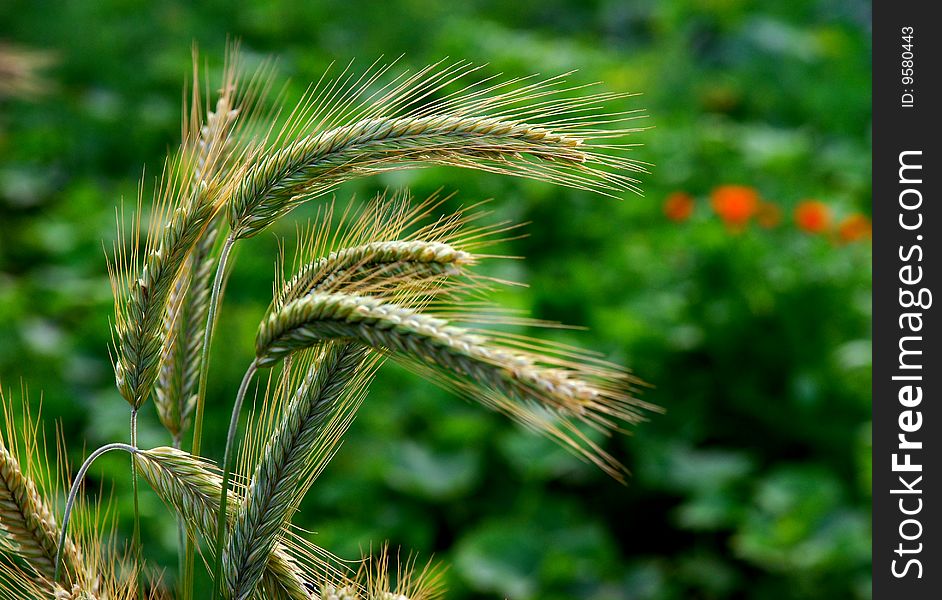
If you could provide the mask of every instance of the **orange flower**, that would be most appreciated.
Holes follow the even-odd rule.
[[[806,200],[799,203],[795,210],[794,214],[795,222],[799,228],[808,233],[820,233],[825,231],[828,227],[830,223],[830,214],[827,205],[822,202],[815,200]]]
[[[770,202],[760,202],[756,214],[756,218],[759,225],[765,228],[773,228],[777,226],[781,223],[782,216],[782,212],[777,204]]]
[[[693,213],[695,201],[693,197],[684,192],[674,192],[667,197],[663,205],[663,210],[668,219],[677,222],[681,222],[687,220]]]
[[[838,230],[839,238],[845,242],[851,242],[871,238],[872,234],[872,226],[870,220],[865,216],[858,213],[849,216],[840,223]]]
[[[714,189],[711,195],[711,203],[714,210],[728,226],[738,229],[743,227],[757,211],[759,204],[759,196],[755,189],[746,186],[732,185],[725,185]]]

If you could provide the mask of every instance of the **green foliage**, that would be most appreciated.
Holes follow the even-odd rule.
[[[628,438],[606,443],[634,472],[625,488],[547,442],[395,368],[382,372],[342,448],[301,508],[314,519],[315,542],[348,558],[385,539],[450,563],[450,597],[585,598],[868,597],[870,593],[870,245],[840,243],[796,229],[790,212],[804,198],[822,199],[837,216],[870,211],[868,2],[712,2],[401,2],[382,8],[350,4],[257,1],[239,3],[68,3],[55,9],[19,2],[0,6],[0,39],[53,52],[57,63],[44,71],[51,89],[35,98],[0,97],[0,381],[6,389],[27,382],[49,419],[60,419],[73,453],[126,436],[126,409],[115,388],[106,350],[111,303],[99,239],[110,247],[115,198],[133,199],[143,160],[151,178],[178,137],[179,85],[191,59],[185,49],[195,38],[206,56],[220,57],[227,33],[240,37],[250,54],[281,56],[280,69],[298,82],[286,91],[293,98],[331,62],[405,54],[404,63],[419,66],[446,56],[490,63],[484,74],[548,74],[579,67],[575,82],[604,81],[607,89],[646,92],[629,107],[644,106],[653,117],[636,156],[656,165],[644,183],[645,195],[617,201],[538,183],[441,168],[377,176],[340,187],[338,199],[407,184],[421,198],[441,183],[460,192],[453,205],[494,196],[495,220],[531,221],[527,238],[506,243],[499,252],[527,256],[527,261],[496,266],[493,275],[527,282],[530,288],[502,291],[501,303],[525,308],[535,316],[588,327],[588,332],[558,331],[556,338],[600,350],[654,386],[643,398],[667,409]],[[254,327],[264,311],[277,244],[270,235],[244,241],[220,319],[229,327],[216,343],[209,398],[230,399],[253,350]],[[728,182],[750,186],[785,211],[781,226],[732,231],[709,209],[709,191]],[[141,493],[147,551],[172,571],[175,537],[167,511],[151,494]],[[131,515],[127,460],[115,455],[92,468],[93,477],[115,487],[124,517]],[[206,406],[205,451],[220,456],[231,400]],[[697,198],[692,217],[673,223],[662,215],[663,198],[678,189]],[[139,437],[144,448],[168,443],[153,411],[145,406]],[[291,219],[276,226],[277,234],[293,234]]]

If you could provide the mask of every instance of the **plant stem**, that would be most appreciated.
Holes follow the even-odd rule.
[[[257,363],[253,360],[246,371],[241,383],[232,411],[223,461],[223,468],[220,503],[217,519],[217,526],[215,542],[215,556],[214,569],[213,598],[219,598],[221,593],[221,578],[222,554],[227,528],[227,508],[228,486],[232,467],[231,463],[240,414],[249,383],[257,370]]]
[[[206,384],[208,372],[209,355],[226,267],[231,250],[236,240],[231,233],[227,238],[222,248],[213,283],[210,300],[207,312],[207,319],[201,354],[200,373],[193,428],[193,440],[190,453],[195,457],[199,456],[200,452]],[[195,556],[194,543],[187,537],[185,543],[185,551],[184,568],[182,574],[182,591],[183,600],[192,600]]]
[[[184,522],[182,516],[177,515],[178,543],[178,574],[178,586],[182,597],[183,590],[183,576],[185,568],[185,550],[187,539]],[[172,445],[175,449],[181,449],[182,445],[182,432],[180,434],[173,436]]]
[[[220,296],[228,260],[235,238],[230,234],[223,245],[213,283],[211,295],[207,313],[207,319],[201,355],[199,384],[195,412],[193,430],[193,440],[191,450],[192,456],[199,456],[200,452],[204,407],[210,348],[214,331]]]
[[[138,571],[142,572],[143,568],[142,555],[142,549],[140,535],[140,518],[138,488],[138,478],[136,462],[132,453],[131,460],[131,479],[133,498],[134,520],[132,538],[132,546]],[[133,408],[131,412],[130,421],[130,446],[137,449],[137,424],[138,408]],[[143,581],[139,580],[142,586]]]
[[[71,487],[67,498],[63,517],[55,562],[54,581],[58,583],[61,565],[62,553],[67,535],[67,529],[73,507],[80,487],[84,477],[94,461],[100,456],[111,450],[122,450],[129,452],[132,456],[138,452],[137,448],[131,445],[119,442],[107,444],[97,449],[87,458],[78,471]]]

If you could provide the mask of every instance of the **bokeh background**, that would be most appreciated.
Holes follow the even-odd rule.
[[[442,168],[391,174],[348,184],[336,192],[339,200],[408,185],[419,198],[442,186],[466,203],[494,197],[495,219],[530,221],[528,236],[502,249],[528,260],[487,267],[530,286],[504,293],[501,300],[536,316],[589,328],[556,337],[600,351],[653,385],[643,396],[667,411],[608,445],[633,471],[626,487],[503,419],[391,366],[382,372],[339,454],[315,486],[296,521],[316,531],[316,542],[346,558],[384,540],[445,562],[451,598],[632,599],[713,598],[866,598],[870,596],[870,425],[871,333],[870,4],[860,0],[778,2],[613,0],[330,2],[267,1],[151,2],[0,2],[0,204],[0,383],[17,396],[22,384],[48,420],[61,420],[74,462],[100,443],[126,439],[127,406],[115,391],[107,350],[112,306],[101,243],[111,246],[116,202],[134,198],[144,164],[152,175],[178,140],[181,93],[194,40],[218,73],[227,36],[236,36],[251,57],[276,56],[289,96],[296,95],[332,61],[404,54],[403,65],[418,67],[446,56],[489,63],[483,74],[553,74],[578,68],[573,82],[603,81],[609,90],[644,92],[625,106],[650,113],[636,157],[656,165],[644,180],[645,194],[616,200],[500,176]],[[241,247],[224,308],[210,381],[208,452],[218,456],[232,399],[268,296],[277,238],[265,234]],[[148,555],[174,573],[175,530],[158,498],[145,491],[141,498]],[[130,511],[126,457],[106,457],[91,477],[114,487],[126,526]],[[142,415],[142,444],[167,444],[150,404]],[[291,236],[295,222],[288,218],[275,233]]]

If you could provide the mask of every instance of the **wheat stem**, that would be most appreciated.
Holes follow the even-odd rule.
[[[142,548],[140,536],[140,516],[137,466],[131,454],[131,480],[133,500],[134,521],[132,535],[132,551],[135,557],[137,569],[139,570],[143,568]],[[138,408],[132,408],[130,419],[130,446],[137,449],[137,426]]]
[[[231,234],[226,240],[222,248],[213,282],[203,338],[200,366],[200,374],[195,411],[191,452],[195,456],[199,456],[201,443],[201,438],[208,371],[210,348],[215,327],[219,303],[228,260],[233,246],[236,240]]]
[[[220,591],[222,563],[221,558],[227,529],[226,525],[228,486],[232,467],[233,453],[239,420],[245,396],[250,382],[257,370],[257,363],[253,360],[246,371],[240,385],[232,411],[227,438],[223,461],[223,469],[221,489],[220,508],[218,516],[215,537],[215,551],[213,597],[217,597]]]
[[[138,452],[136,447],[123,443],[110,443],[99,448],[89,455],[78,471],[69,492],[66,501],[62,524],[58,540],[57,549],[54,565],[53,581],[58,583],[64,548],[65,550],[67,543],[67,531],[70,518],[80,487],[89,468],[98,457],[112,450],[120,450],[129,452],[132,456]]]
[[[200,451],[205,399],[205,394],[208,372],[210,348],[214,331],[218,306],[220,299],[227,262],[236,239],[230,234],[227,238],[222,248],[213,282],[211,295],[208,307],[200,363],[200,372],[193,427],[193,439],[191,450],[192,456],[200,456]],[[195,554],[192,541],[187,538],[185,551],[184,588],[184,598],[188,600],[192,597],[193,571],[195,559]]]

